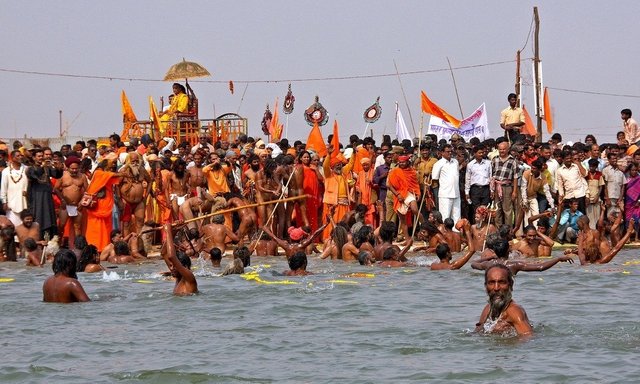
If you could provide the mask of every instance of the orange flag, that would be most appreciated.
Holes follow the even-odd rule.
[[[428,114],[438,117],[447,122],[458,128],[461,122],[434,103],[427,97],[424,91],[421,91],[421,106],[423,111]]]
[[[549,99],[548,92],[548,88],[546,87],[545,86],[543,100],[544,114],[544,118],[546,122],[548,134],[553,132],[553,121],[551,109]]]
[[[306,149],[315,151],[321,157],[325,157],[327,154],[327,147],[325,143],[320,129],[317,123],[314,123],[313,129],[310,132],[307,141],[306,145]]]
[[[161,124],[160,119],[157,112],[157,109],[154,102],[152,97],[150,96],[149,95],[149,100],[150,116],[152,121],[153,121],[155,128],[154,132],[158,132],[158,133],[157,137],[161,136],[158,134],[162,131],[161,128]]]
[[[331,142],[331,146],[332,144],[334,150],[331,156],[332,160],[333,158],[337,158],[343,162],[347,161],[340,151],[339,130],[337,120],[334,120],[333,133],[333,137]]]
[[[122,90],[121,97],[122,110],[123,120],[123,129],[121,137],[124,142],[128,139],[129,132],[132,126],[133,122],[138,120],[129,102],[124,90]]]
[[[523,128],[521,129],[521,133],[524,134],[532,136],[536,136],[537,131],[529,114],[524,105],[523,106],[522,108],[524,113],[525,119],[525,124]]]
[[[283,125],[279,123],[278,100],[276,99],[274,111],[269,128],[270,136],[270,142],[274,143],[280,141],[283,129]]]

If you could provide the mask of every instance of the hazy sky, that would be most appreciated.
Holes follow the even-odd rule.
[[[37,137],[58,136],[59,110],[63,110],[63,126],[69,125],[69,135],[104,136],[122,129],[120,93],[124,88],[139,118],[148,118],[148,95],[156,99],[171,92],[171,83],[156,81],[123,81],[12,73],[5,69],[66,74],[161,80],[169,67],[183,58],[206,66],[214,76],[204,79],[221,83],[191,81],[200,102],[200,118],[209,118],[234,111],[249,119],[249,135],[260,136],[260,123],[266,104],[285,97],[288,82],[250,83],[241,102],[246,80],[276,80],[394,74],[394,59],[402,72],[447,68],[446,56],[455,67],[512,60],[527,38],[535,4],[540,8],[540,48],[545,86],[640,96],[639,74],[640,1],[540,1],[469,2],[419,1],[185,1],[0,1],[0,82],[7,92],[6,101],[0,104],[0,137],[30,136]],[[372,127],[376,136],[395,133],[394,102],[399,101],[408,126],[411,120],[396,76],[341,80],[292,82],[296,108],[289,118],[288,139],[306,139],[310,129],[302,115],[317,94],[330,115],[330,123],[323,128],[323,134],[329,134],[333,120],[337,117],[343,142],[350,133],[361,135],[365,126],[362,113],[380,95],[383,115]],[[557,130],[568,140],[583,139],[587,133],[594,133],[602,141],[611,141],[621,126],[619,110],[629,107],[640,116],[640,97],[616,97],[550,90]],[[514,89],[515,63],[454,70],[464,113],[468,114],[485,101],[493,134],[498,131],[499,112],[507,105],[506,95]],[[450,72],[445,71],[401,76],[416,131],[420,125],[420,89],[455,116],[460,116]],[[533,89],[527,84],[523,94],[524,103],[533,111]],[[524,82],[532,82],[531,61],[522,61]],[[533,35],[521,57],[532,58]],[[235,82],[235,95],[229,92],[228,80]]]

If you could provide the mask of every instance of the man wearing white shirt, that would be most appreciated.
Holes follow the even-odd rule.
[[[26,196],[28,185],[28,179],[25,174],[27,167],[22,163],[23,155],[18,149],[11,152],[11,162],[9,166],[2,171],[0,187],[0,200],[6,213],[7,218],[17,227],[21,224],[20,213],[27,208],[27,201]]]
[[[481,205],[489,206],[491,202],[490,180],[491,176],[491,162],[483,157],[487,148],[481,144],[473,148],[474,158],[467,165],[465,179],[465,198],[472,207],[472,212],[476,212],[477,207]]]
[[[461,210],[459,175],[459,165],[457,160],[452,157],[453,148],[450,144],[445,144],[442,149],[442,158],[434,164],[432,174],[432,180],[439,180],[439,192],[438,196],[439,206],[439,210],[445,220],[447,218],[452,218],[455,224],[460,218]]]

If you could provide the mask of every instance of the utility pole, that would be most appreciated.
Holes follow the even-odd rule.
[[[535,25],[534,40],[534,66],[535,88],[535,96],[537,108],[536,112],[537,122],[536,129],[537,127],[536,140],[537,142],[541,142],[542,136],[542,110],[541,95],[540,72],[539,39],[539,21],[538,8],[534,6],[534,21]]]
[[[59,110],[59,136],[61,137],[63,136],[62,119],[62,110]]]
[[[521,107],[521,95],[520,97],[521,92],[520,81],[521,83],[520,74],[520,57],[521,51],[519,50],[517,51],[516,62],[516,70],[515,89],[515,93],[517,96],[517,107]]]

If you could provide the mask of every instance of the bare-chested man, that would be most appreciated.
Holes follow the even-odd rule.
[[[55,275],[48,278],[43,285],[43,302],[67,303],[76,302],[86,302],[90,300],[79,281],[77,280],[76,267],[77,262],[75,254],[71,251],[67,249],[62,249],[55,254],[52,268]]]
[[[255,250],[257,256],[278,256],[278,243],[274,241],[270,236],[263,232],[262,235],[259,239],[254,240],[249,247],[250,250]]]
[[[278,169],[279,177],[283,186],[287,185],[286,193],[284,197],[295,197],[303,194],[303,171],[301,167],[294,167],[295,159],[292,155],[285,155],[282,161],[282,165]],[[291,224],[291,220],[296,202],[294,201],[286,203],[285,213],[282,217],[278,216],[279,222],[279,227],[283,229],[288,228]],[[296,225],[301,226],[308,226],[309,222],[307,217],[306,206],[302,207],[302,204],[300,210],[302,222],[301,224],[298,217]],[[303,199],[299,201],[305,201]]]
[[[524,257],[537,257],[541,256],[539,252],[540,245],[545,245],[548,247],[553,247],[554,241],[547,236],[540,232],[532,225],[529,225],[523,229],[524,235],[523,239],[512,246],[512,250],[519,251]]]
[[[214,215],[212,218],[212,223],[202,226],[200,231],[202,234],[202,239],[204,243],[204,251],[208,252],[215,247],[220,249],[223,253],[226,249],[227,237],[233,242],[236,243],[240,240],[231,229],[224,225],[224,216],[220,215]]]
[[[130,254],[130,249],[128,243],[124,241],[119,241],[114,244],[113,250],[114,248],[114,254],[109,256],[107,260],[109,263],[116,264],[121,264],[132,263],[136,261]]]
[[[448,244],[439,244],[436,248],[436,254],[440,261],[431,264],[430,269],[433,270],[454,270],[459,269],[467,263],[469,259],[475,254],[474,243],[470,238],[471,237],[470,224],[468,221],[464,222],[465,228],[465,232],[469,246],[467,253],[463,256],[452,262],[451,250]]]
[[[120,170],[118,175],[121,181],[119,188],[119,195],[123,203],[121,216],[123,232],[125,236],[132,231],[140,231],[143,225],[145,212],[145,198],[151,187],[151,178],[149,174],[141,163],[139,154],[136,152],[130,152],[127,156],[126,164]],[[130,227],[132,217],[134,217],[135,228]]]
[[[440,231],[445,238],[451,252],[455,253],[456,252],[460,252],[462,247],[462,237],[460,232],[453,231],[454,223],[452,218],[448,218],[444,220],[443,225],[444,229]]]
[[[44,261],[42,257],[42,249],[39,248],[37,242],[32,238],[28,238],[24,241],[23,246],[25,250],[26,266],[37,266],[42,267]]]
[[[239,240],[239,245],[242,245],[245,235],[253,236],[257,228],[257,216],[255,210],[252,208],[241,208],[246,206],[250,203],[249,202],[239,197],[233,197],[227,200],[227,208],[240,208],[240,209],[236,211],[240,220],[240,224],[236,233]]]
[[[578,244],[577,252],[581,265],[590,264],[605,264],[611,261],[627,242],[634,231],[635,219],[630,219],[628,225],[627,230],[623,237],[618,242],[613,249],[610,250],[606,253],[602,253],[599,241],[594,239],[595,237],[590,231],[584,230],[579,231],[578,234],[577,244]],[[581,216],[578,222],[580,226],[580,219],[587,216]],[[589,228],[587,220],[586,225]]]
[[[103,250],[100,255],[100,261],[107,261],[112,257],[117,256],[115,246],[118,242],[123,242],[128,245],[128,252],[127,254],[136,259],[143,259],[147,257],[147,255],[142,238],[135,233],[130,233],[124,238],[119,230],[112,230],[110,237],[111,241]]]
[[[204,219],[196,221],[190,221],[195,217],[210,213],[213,204],[212,200],[199,198],[200,197],[191,197],[184,202],[180,207],[180,212],[184,221],[189,223],[186,223],[187,227],[191,230],[198,228],[199,224],[202,225]]]
[[[563,255],[541,263],[533,263],[513,260],[509,260],[509,242],[504,239],[500,239],[491,243],[490,246],[495,255],[493,259],[486,259],[472,262],[471,267],[478,270],[486,270],[497,264],[502,264],[511,270],[512,274],[515,275],[520,271],[531,272],[540,272],[548,269],[560,262],[566,262],[573,263],[573,259],[569,256]]]
[[[528,336],[534,333],[524,309],[512,300],[512,292],[514,281],[511,271],[507,266],[497,264],[492,266],[485,271],[485,288],[490,302],[484,307],[479,321],[476,325],[476,332],[506,334],[514,332],[519,336]]]
[[[244,173],[242,178],[243,182],[243,195],[249,202],[256,203],[256,178],[257,174],[260,170],[261,166],[260,159],[256,154],[252,154],[247,160],[249,167]]]
[[[272,159],[267,159],[264,164],[264,168],[257,172],[256,177],[256,199],[257,203],[261,204],[267,201],[277,200],[279,197],[282,190],[282,185],[276,177],[275,172],[277,168],[276,162]],[[269,216],[272,212],[275,204],[271,203],[258,206],[258,214],[260,221],[260,225],[265,225]],[[272,229],[276,228],[275,221],[277,220],[272,220],[271,225]]]
[[[164,227],[166,242],[161,250],[161,254],[167,266],[170,269],[172,276],[177,280],[173,291],[174,295],[189,295],[198,293],[197,281],[191,270],[191,259],[182,252],[177,253],[173,241],[173,237],[174,237],[171,224],[166,223]]]
[[[60,199],[59,224],[58,233],[63,234],[68,219],[71,219],[72,225],[72,229],[69,233],[69,244],[73,244],[76,236],[82,234],[82,219],[83,215],[79,205],[81,199],[88,186],[88,182],[86,176],[79,171],[81,160],[76,157],[68,157],[65,162],[66,170],[61,177],[57,180],[54,188],[54,192]]]
[[[389,268],[402,267],[407,265],[405,254],[407,253],[413,243],[413,238],[409,238],[408,242],[400,252],[399,247],[390,247],[386,249],[383,255],[383,260],[377,264],[377,266]]]
[[[30,210],[23,210],[20,215],[22,222],[19,226],[15,227],[15,233],[21,246],[21,254],[24,254],[24,243],[27,238],[33,238],[41,247],[46,245],[46,241],[41,240],[40,235],[41,235],[40,226],[37,222],[34,221],[34,216]]]
[[[200,188],[207,188],[206,180],[202,171],[205,157],[206,155],[203,150],[197,150],[193,155],[193,164],[186,170],[189,174],[189,184],[191,196],[198,196],[202,198]]]
[[[394,246],[392,242],[395,237],[396,232],[397,228],[395,223],[391,221],[383,221],[379,229],[379,235],[381,243],[376,245],[374,249],[374,256],[376,260],[381,261],[383,260],[384,254],[388,248],[395,247],[399,254],[400,250],[395,244]]]
[[[167,201],[171,201],[173,219],[175,220],[179,219],[179,207],[189,198],[190,190],[190,182],[189,184],[190,173],[186,171],[186,162],[181,159],[177,159],[172,166],[172,172],[169,178],[165,192]]]
[[[476,209],[475,216],[475,224],[471,228],[471,237],[474,244],[474,248],[480,251],[484,251],[486,243],[486,237],[489,235],[497,232],[497,228],[490,222],[489,217],[490,213],[486,206],[481,205]]]

